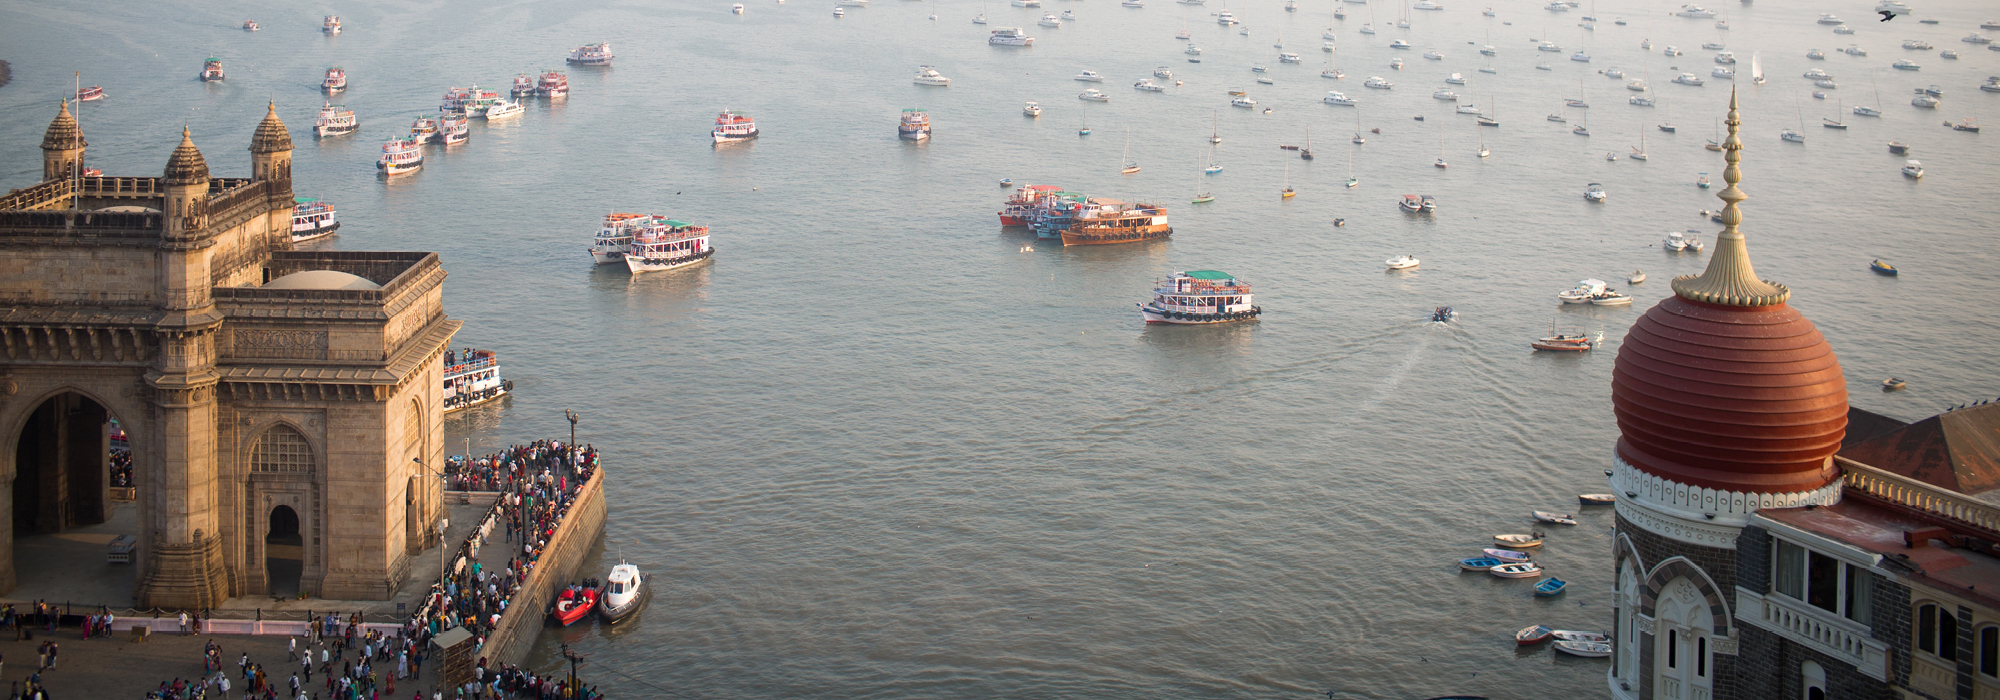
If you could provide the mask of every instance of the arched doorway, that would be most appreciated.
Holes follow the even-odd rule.
[[[299,592],[304,560],[304,551],[298,514],[290,506],[280,505],[272,509],[268,518],[269,529],[265,539],[265,566],[269,593],[274,596],[295,597]]]
[[[112,466],[111,416],[105,407],[78,393],[63,393],[45,400],[30,415],[21,430],[15,453],[15,478],[12,490],[12,520],[15,534],[51,533],[103,523],[109,518],[109,489]]]

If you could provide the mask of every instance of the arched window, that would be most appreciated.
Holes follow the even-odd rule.
[[[1919,650],[1933,654],[1944,660],[1958,660],[1958,620],[1953,611],[1937,604],[1925,603],[1920,605],[1917,610],[1917,646]]]
[[[280,424],[273,426],[264,432],[253,450],[251,468],[253,472],[270,473],[309,473],[314,471],[314,461],[310,445],[303,436],[290,426]]]
[[[1802,662],[1801,671],[1803,692],[1802,697],[1806,700],[1826,700],[1827,696],[1826,687],[1826,675],[1824,670],[1818,663],[1811,661]]]
[[[404,420],[404,431],[406,443],[406,451],[410,456],[418,458],[424,457],[423,448],[425,434],[421,408],[416,401],[412,400],[409,405],[409,411]]]

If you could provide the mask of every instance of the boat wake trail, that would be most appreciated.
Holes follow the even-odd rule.
[[[1360,410],[1370,410],[1380,404],[1383,399],[1394,391],[1408,373],[1422,357],[1430,342],[1429,338],[1425,337],[1416,347],[1412,348],[1401,364],[1382,382],[1377,391],[1359,406]]]

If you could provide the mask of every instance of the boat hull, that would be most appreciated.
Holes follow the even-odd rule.
[[[511,380],[503,380],[501,385],[484,391],[459,397],[454,400],[448,400],[444,405],[444,413],[450,413],[474,407],[497,400],[511,393]]]
[[[1164,310],[1139,303],[1138,308],[1144,321],[1149,324],[1190,325],[1211,325],[1256,320],[1261,314],[1261,308],[1255,307],[1248,311],[1229,313],[1197,314]]]
[[[652,587],[647,582],[643,581],[638,585],[639,591],[628,602],[623,605],[614,606],[609,596],[605,596],[598,604],[598,613],[601,620],[607,624],[616,624],[629,618],[645,606],[650,599]]]
[[[596,264],[609,264],[623,261],[625,257],[625,250],[602,249],[602,250],[593,247],[590,252]]]
[[[402,164],[389,164],[378,162],[378,169],[385,175],[393,176],[411,173],[418,171],[422,166],[421,162]]]
[[[294,243],[317,239],[331,235],[337,231],[340,225],[338,221],[327,225],[304,231],[291,231],[291,237]]]
[[[646,258],[626,253],[623,259],[629,271],[634,274],[648,272],[672,270],[697,264],[706,261],[712,256],[715,249],[711,247],[693,255],[671,258]]]
[[[712,136],[715,143],[725,143],[746,141],[756,139],[760,134],[759,130],[753,129],[746,133],[734,133],[712,132]]]
[[[1167,238],[1173,233],[1169,225],[1161,224],[1137,227],[1093,230],[1086,228],[1075,228],[1063,230],[1060,235],[1064,246],[1101,245],[1110,245],[1136,243]]]
[[[358,124],[353,125],[338,126],[328,125],[315,127],[316,135],[320,137],[324,137],[348,135],[358,131]]]

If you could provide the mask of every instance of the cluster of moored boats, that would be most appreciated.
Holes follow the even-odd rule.
[[[1060,239],[1064,246],[1129,244],[1168,238],[1172,233],[1166,208],[1158,204],[1134,203],[1105,198],[1092,198],[1051,185],[1028,185],[1016,190],[1007,200],[999,215],[1001,226],[1023,226],[1031,228],[1039,239]]]
[[[575,624],[594,613],[607,624],[614,624],[625,620],[644,606],[650,596],[651,588],[637,566],[625,561],[613,567],[603,580],[586,579],[564,587],[558,594],[550,606],[548,614],[552,623],[565,627]]]
[[[657,215],[615,212],[606,215],[588,251],[597,264],[623,263],[632,274],[669,270],[693,265],[711,258],[713,250],[709,243],[709,228]]]
[[[1570,583],[1554,576],[1544,577],[1545,570],[1534,560],[1532,552],[1543,547],[1546,535],[1538,530],[1525,534],[1501,534],[1492,536],[1494,547],[1483,548],[1480,555],[1460,560],[1459,566],[1462,571],[1487,573],[1496,577],[1510,579],[1538,579],[1532,588],[1535,597],[1553,597],[1565,593]],[[1538,624],[1519,631],[1515,636],[1517,644],[1524,646],[1539,644],[1552,638],[1557,640],[1556,649],[1561,652],[1584,657],[1608,657],[1611,649],[1606,634],[1557,630]],[[1532,511],[1533,519],[1540,524],[1575,526],[1577,522],[1574,515],[1544,511]],[[1616,498],[1610,494],[1583,494],[1578,497],[1581,504],[1587,506],[1613,504]]]

